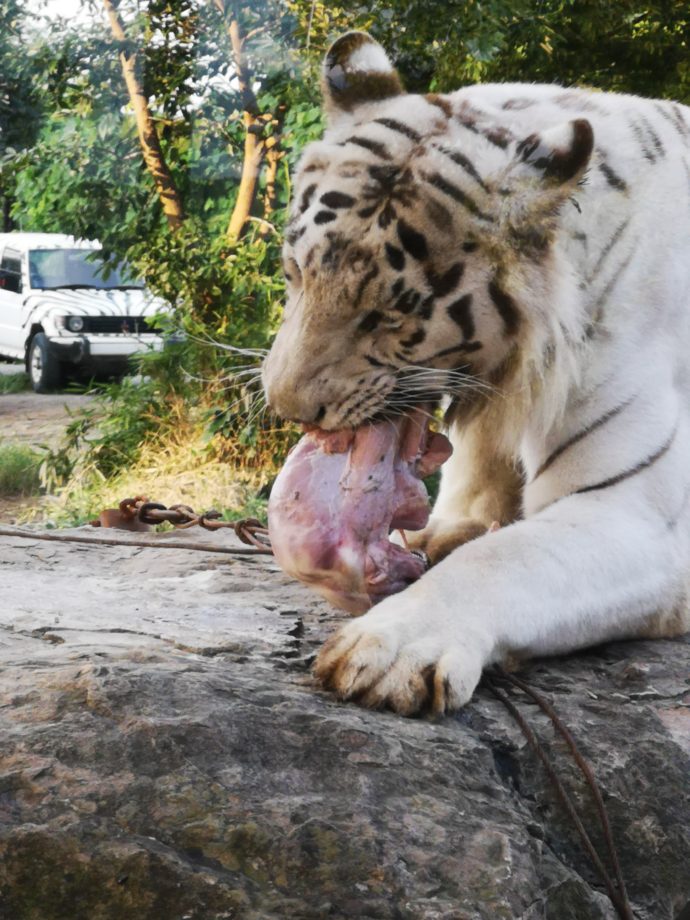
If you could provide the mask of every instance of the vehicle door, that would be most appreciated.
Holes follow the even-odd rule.
[[[23,319],[23,299],[22,256],[20,252],[6,246],[0,259],[0,353],[16,357],[23,357],[26,332],[22,325]]]

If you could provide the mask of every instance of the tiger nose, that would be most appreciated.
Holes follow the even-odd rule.
[[[268,406],[280,417],[300,423],[318,425],[327,414],[329,404],[335,401],[337,394],[324,371],[323,350],[316,355],[291,333],[293,324],[284,323],[280,329],[271,349],[265,359],[262,368],[262,380]]]
[[[299,417],[295,417],[289,416],[279,413],[283,419],[297,424],[313,426],[318,426],[321,421],[323,420],[326,414],[326,407],[322,405],[318,407],[318,408],[313,418],[305,418],[305,413],[301,413]]]
[[[318,425],[325,417],[327,410],[326,405],[321,401],[322,393],[309,393],[306,385],[299,386],[286,379],[283,375],[271,376],[265,369],[263,381],[267,404],[279,417],[296,423]]]

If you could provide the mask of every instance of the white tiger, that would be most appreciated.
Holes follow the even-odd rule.
[[[289,291],[285,318],[263,370],[268,402],[281,415],[331,429],[357,425],[378,413],[447,394],[454,455],[447,464],[429,527],[418,540],[437,563],[421,580],[344,626],[320,652],[315,673],[341,696],[408,714],[430,705],[436,713],[462,706],[472,695],[484,667],[509,655],[552,655],[618,637],[677,635],[689,629],[688,598],[690,548],[690,109],[674,103],[547,85],[477,85],[443,96],[406,95],[383,49],[365,33],[348,33],[333,44],[324,65],[324,96],[330,124],[324,139],[307,147],[299,166],[284,259]],[[493,520],[506,526],[484,534]]]

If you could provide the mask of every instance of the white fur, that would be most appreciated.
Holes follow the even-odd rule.
[[[336,687],[345,696],[366,692],[372,702],[386,700],[402,712],[414,706],[405,690],[429,664],[449,680],[451,708],[468,700],[484,667],[508,654],[543,655],[565,652],[610,639],[688,629],[686,594],[690,557],[690,133],[684,138],[654,102],[633,97],[572,91],[567,114],[556,99],[566,91],[552,86],[474,86],[447,97],[456,109],[467,104],[521,136],[555,130],[554,146],[569,144],[564,118],[585,118],[593,125],[596,147],[585,186],[577,192],[578,208],[567,203],[560,213],[555,252],[559,267],[556,284],[531,281],[532,346],[537,356],[544,342],[553,345],[553,362],[542,369],[542,386],[515,435],[516,452],[526,473],[523,520],[462,546],[405,591],[384,601],[363,617],[347,624],[322,655],[321,665],[341,661]],[[435,518],[452,521],[467,513],[457,502],[472,474],[460,450],[446,466]],[[435,115],[420,97],[401,97],[387,103],[386,115],[433,132]],[[536,471],[557,447],[623,404],[615,416],[566,450],[539,477]],[[639,468],[636,473],[611,486],[578,494],[578,490]],[[460,126],[451,125],[449,143],[472,145],[473,137]],[[483,174],[501,167],[503,151],[487,150]],[[502,110],[503,103],[518,96],[536,102],[531,107]],[[605,179],[607,166],[627,183],[623,193]],[[640,466],[668,442],[669,449],[648,467]],[[381,139],[390,145],[407,143],[381,129]],[[686,123],[690,126],[690,108],[677,107]],[[581,332],[588,323],[594,333],[586,342]],[[655,148],[654,135],[663,143],[664,153]]]
[[[366,43],[355,50],[349,57],[347,63],[347,70],[351,72],[353,71],[370,72],[380,72],[385,73],[394,71],[384,50],[377,43]]]

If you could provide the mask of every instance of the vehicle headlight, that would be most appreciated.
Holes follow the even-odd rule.
[[[66,324],[68,329],[72,332],[77,333],[81,331],[84,327],[84,317],[77,315],[72,316],[68,316],[66,319]]]

